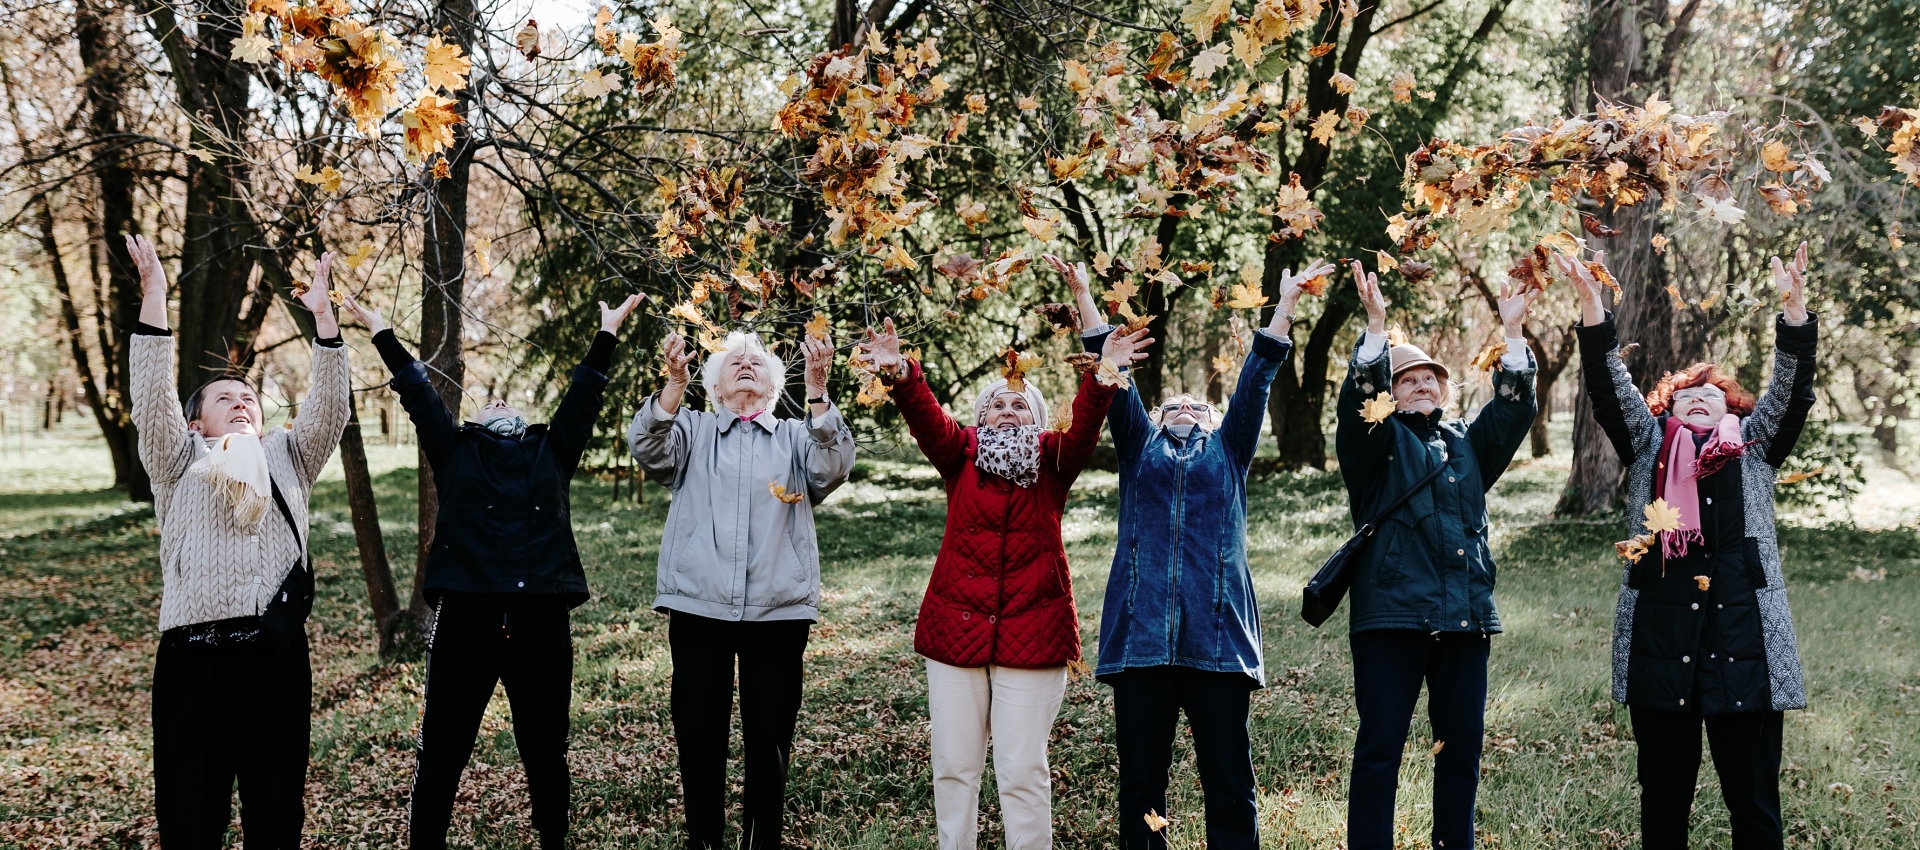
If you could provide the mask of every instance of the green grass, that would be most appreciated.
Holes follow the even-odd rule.
[[[151,512],[106,489],[105,452],[72,430],[0,457],[0,846],[135,846],[153,843],[147,698],[159,588]],[[1609,631],[1619,572],[1611,552],[1616,526],[1543,522],[1566,469],[1551,461],[1524,464],[1503,480],[1493,499],[1505,634],[1495,640],[1479,819],[1485,847],[1637,847],[1637,794],[1627,716],[1607,699]],[[808,655],[807,686],[790,786],[794,842],[816,847],[932,847],[933,828],[922,662],[911,651],[912,622],[940,537],[945,497],[930,470],[899,451],[863,460],[860,474],[819,511],[826,600]],[[1920,542],[1911,531],[1787,527],[1781,532],[1813,710],[1788,714],[1784,786],[1791,847],[1908,848],[1916,843],[1920,663],[1913,635],[1920,626]],[[577,847],[678,847],[680,810],[667,708],[665,619],[647,609],[666,492],[649,485],[645,505],[612,504],[607,482],[575,482],[576,531],[596,597],[577,611],[572,762]],[[1316,631],[1297,620],[1298,585],[1346,533],[1344,500],[1335,474],[1267,475],[1253,480],[1250,549],[1263,608],[1270,687],[1256,694],[1252,718],[1265,846],[1331,848],[1340,844],[1353,714],[1343,615]],[[313,625],[316,690],[308,833],[317,846],[353,848],[401,844],[424,666],[378,662],[337,465],[316,490],[313,547],[321,588]],[[1111,846],[1115,771],[1109,691],[1087,679],[1070,685],[1052,745],[1057,839],[1063,848]],[[455,841],[482,847],[525,847],[533,838],[503,695],[490,706],[458,806]],[[1115,534],[1115,476],[1090,472],[1076,489],[1064,527],[1089,649]],[[403,589],[410,579],[414,482],[409,448],[375,448],[374,465],[387,541]],[[1405,847],[1426,846],[1432,735],[1417,718],[1403,773],[1399,813]],[[1202,846],[1200,794],[1188,761],[1177,768],[1172,809],[1175,846]],[[1727,847],[1730,832],[1710,769],[1698,791],[1694,846]],[[991,780],[983,804],[983,847],[1001,844]],[[1888,570],[1883,582],[1848,578],[1855,567]]]

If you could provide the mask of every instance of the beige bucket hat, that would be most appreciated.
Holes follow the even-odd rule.
[[[1389,352],[1391,367],[1391,376],[1395,381],[1404,372],[1412,368],[1424,366],[1434,369],[1443,382],[1450,380],[1449,370],[1443,365],[1433,360],[1419,347],[1409,343],[1392,346]]]

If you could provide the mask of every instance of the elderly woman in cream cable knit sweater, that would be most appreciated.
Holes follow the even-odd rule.
[[[306,546],[308,493],[343,432],[351,404],[348,359],[329,300],[327,280],[332,254],[321,256],[312,288],[299,299],[316,319],[311,389],[297,419],[284,428],[267,429],[255,389],[242,378],[220,377],[197,388],[182,406],[174,378],[175,343],[167,326],[165,273],[150,241],[130,235],[129,246],[140,271],[145,298],[131,345],[133,419],[139,433],[139,454],[153,481],[164,585],[153,697],[155,804],[162,845],[167,850],[222,846],[235,779],[239,784],[243,833],[247,846],[294,849],[300,844],[312,690],[304,623],[314,586]]]

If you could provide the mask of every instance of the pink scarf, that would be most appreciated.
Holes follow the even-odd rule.
[[[1712,428],[1691,425],[1674,416],[1667,419],[1655,484],[1655,499],[1662,498],[1680,514],[1679,528],[1662,533],[1662,553],[1668,559],[1684,557],[1690,544],[1704,543],[1698,491],[1698,478],[1716,473],[1729,459],[1744,456],[1745,445],[1740,439],[1739,418],[1728,413]],[[1694,435],[1711,432],[1704,445],[1696,449]]]

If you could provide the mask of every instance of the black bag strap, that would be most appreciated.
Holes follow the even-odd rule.
[[[277,507],[299,544],[302,552],[301,563],[310,573],[312,569],[311,562],[311,555],[307,548],[306,542],[302,536],[298,526],[284,497],[269,473],[269,483],[272,496]]]
[[[1428,486],[1445,470],[1450,460],[1450,454],[1445,446],[1446,441],[1443,435],[1442,455],[1432,471],[1397,497],[1386,507],[1380,511],[1360,529],[1359,534],[1370,536],[1376,531],[1379,523],[1402,507],[1415,495]]]

